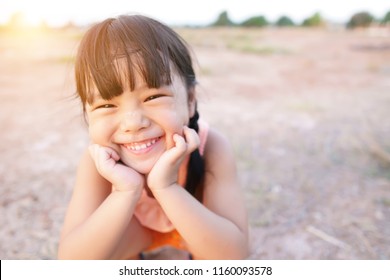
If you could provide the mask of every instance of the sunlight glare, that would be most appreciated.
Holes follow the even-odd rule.
[[[36,28],[42,26],[47,20],[45,16],[45,1],[15,1],[13,7],[10,6],[8,11],[9,15],[7,23],[12,26],[18,28]]]

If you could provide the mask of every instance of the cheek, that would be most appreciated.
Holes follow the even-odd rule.
[[[173,104],[172,105],[171,110],[174,114],[177,121],[181,123],[182,125],[186,125],[189,121],[189,108],[187,103],[185,101],[187,100],[183,100],[179,99]]]
[[[183,135],[183,127],[188,124],[188,120],[186,116],[183,112],[178,111],[176,107],[174,106],[163,112],[159,111],[161,112],[157,116],[158,121],[158,125],[165,131],[166,137],[166,149],[170,149],[171,148],[175,145],[173,139],[173,135],[176,134]]]
[[[158,108],[154,108],[154,109],[150,111],[150,116],[154,116],[152,118],[162,126],[169,128],[169,127],[173,128],[176,133],[181,131],[183,126],[188,124],[189,118],[188,105],[185,104],[184,100],[175,99],[174,101],[170,102],[170,104],[166,104],[166,106],[162,106]]]
[[[173,133],[177,133],[181,135],[183,130],[183,126],[188,125],[189,121],[188,115],[187,113],[183,111],[177,110],[177,108],[172,108],[172,109],[169,114],[166,114],[164,118],[161,119],[165,128]]]
[[[99,129],[94,125],[89,125],[88,132],[89,130],[89,136],[91,140],[94,144],[101,144],[100,137],[101,139],[101,134],[99,133]]]
[[[160,125],[167,134],[171,134],[172,135],[176,133],[181,135],[182,133],[183,127],[184,125],[182,121],[180,120],[178,115],[176,114],[170,114],[170,115],[165,117],[160,121]]]
[[[101,121],[96,123],[94,122],[89,124],[89,135],[92,142],[98,144],[106,146],[109,144],[110,137],[112,126],[111,124],[111,126],[106,122]]]

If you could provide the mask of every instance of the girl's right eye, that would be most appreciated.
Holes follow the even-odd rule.
[[[97,106],[96,105],[95,110],[98,109],[107,109],[116,107],[112,104],[104,104],[102,105]]]

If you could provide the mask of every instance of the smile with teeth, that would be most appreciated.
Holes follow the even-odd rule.
[[[160,139],[158,138],[153,138],[155,139],[150,139],[143,142],[135,142],[127,144],[124,144],[125,147],[130,150],[135,151],[139,151],[144,150],[148,148],[154,144]]]

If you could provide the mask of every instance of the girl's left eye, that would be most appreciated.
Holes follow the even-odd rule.
[[[146,102],[151,101],[158,98],[165,96],[166,95],[160,94],[154,94],[156,95],[152,95],[146,98],[145,101]]]

